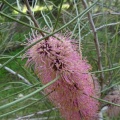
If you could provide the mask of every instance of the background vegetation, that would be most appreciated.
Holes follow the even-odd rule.
[[[76,40],[76,43],[82,51],[83,57],[86,57],[92,66],[92,73],[96,75],[102,88],[101,91],[102,94],[101,97],[102,98],[110,91],[116,88],[119,91],[120,75],[120,4],[120,0],[96,0],[91,0],[87,1],[83,0],[33,0],[33,2],[29,2],[35,18],[39,25],[39,29],[35,24],[28,11],[24,1],[20,0],[0,0],[0,68],[0,119],[15,119],[20,120],[24,118],[26,119],[31,118],[39,118],[39,120],[49,119],[56,120],[62,120],[57,109],[49,102],[43,92],[44,87],[39,80],[32,70],[25,67],[26,59],[22,59],[26,49],[25,46],[27,42],[26,38],[30,38],[31,35],[34,30],[42,29],[44,33],[44,27],[48,27],[50,34],[56,31],[60,32],[64,34],[70,33],[70,37]],[[119,117],[110,118],[106,115],[104,115],[104,120],[119,120]]]

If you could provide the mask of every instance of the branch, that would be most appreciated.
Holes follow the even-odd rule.
[[[35,25],[35,27],[39,28],[39,25],[37,21],[34,16],[29,4],[28,0],[24,0],[25,3],[28,10],[29,15],[34,23]],[[41,30],[40,33],[43,37],[45,36]]]
[[[24,13],[14,7],[12,7],[14,6],[5,0],[2,0],[3,2],[11,8],[19,13],[20,13],[24,15],[28,15]]]
[[[7,67],[5,67],[3,68],[12,74],[15,75],[25,82],[26,84],[31,85],[31,83],[25,78],[21,75],[11,69]],[[1,67],[3,65],[1,64],[0,64]]]
[[[41,111],[28,115],[17,118],[16,120],[19,120],[28,119],[32,117],[37,115],[41,115],[45,113],[49,112],[56,109],[57,108],[53,108],[51,109],[46,110],[42,111]]]
[[[120,24],[120,22],[116,22],[116,23],[105,24],[101,26],[98,28],[96,28],[96,32],[97,31],[105,27],[112,26]]]
[[[105,15],[120,15],[120,12],[113,12],[109,11],[107,12],[102,12],[94,14],[91,16],[93,17]],[[85,18],[81,19],[81,20],[85,20],[89,17],[83,17]]]
[[[97,31],[95,27],[94,22],[92,18],[92,16],[90,12],[88,12],[88,17],[90,24],[91,25],[94,37],[94,41],[97,53],[98,61],[98,67],[101,72],[103,69],[101,59],[101,54],[100,47],[98,39]],[[101,81],[101,90],[103,88],[103,84],[104,76],[103,72],[100,73]],[[86,0],[82,0],[82,2],[84,6],[85,9],[89,7],[88,6]]]
[[[112,26],[120,24],[120,22],[115,22],[117,23],[113,23],[105,24],[97,28],[96,27],[96,31],[100,30],[106,27]],[[91,33],[92,33],[92,31],[91,29],[88,33],[81,38],[82,40]]]

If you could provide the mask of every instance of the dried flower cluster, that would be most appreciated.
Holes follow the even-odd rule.
[[[60,40],[52,36],[47,39],[49,40],[44,40],[31,47],[26,53],[26,57],[28,58],[27,62],[27,66],[34,65],[34,70],[38,77],[39,77],[43,84],[45,84],[56,78],[56,76],[60,75],[60,78],[53,84],[45,89],[46,94],[47,93],[51,93],[48,98],[54,103],[54,105],[58,107],[62,116],[67,120],[95,120],[97,119],[98,105],[99,105],[98,101],[92,98],[91,96],[96,96],[96,94],[98,87],[99,86],[95,87],[96,86],[89,71],[91,67],[87,62],[87,61],[82,59],[82,57],[81,53],[78,53],[76,49],[77,49],[76,45],[72,44],[70,39],[59,34],[54,35],[60,39]],[[28,45],[42,38],[39,34],[36,38],[35,36],[32,40],[29,40]]]
[[[120,90],[115,90],[109,93],[109,94],[105,96],[104,100],[117,104],[119,104],[120,106]],[[107,104],[108,108],[106,112],[109,117],[111,118],[112,117],[116,117],[120,115],[120,107],[109,104],[108,105]]]

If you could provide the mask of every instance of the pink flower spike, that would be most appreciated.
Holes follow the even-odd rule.
[[[66,37],[60,34],[58,34],[54,35],[60,39],[60,40],[52,36],[49,37],[48,40],[45,40],[38,43],[33,46],[26,52],[26,56],[28,59],[26,64],[29,65],[31,64],[34,65],[34,70],[38,77],[39,77],[43,84],[45,84],[56,78],[56,76],[60,75],[61,77],[54,83],[50,86],[45,89],[46,94],[52,92],[49,96],[49,98],[54,105],[59,108],[59,110],[62,116],[67,120],[97,120],[98,118],[98,109],[99,105],[98,101],[92,98],[91,96],[97,97],[96,93],[98,92],[98,84],[97,81],[94,82],[90,73],[89,74],[89,70],[91,70],[91,66],[87,63],[87,61],[82,59],[82,54],[77,52],[77,47],[69,37]],[[34,40],[29,40],[28,45],[29,45],[43,37],[39,35],[38,36],[33,39]]]

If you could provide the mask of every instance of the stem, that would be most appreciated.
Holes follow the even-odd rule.
[[[120,66],[116,66],[118,67],[112,67],[114,68],[107,69],[100,71],[89,72],[93,74],[98,73],[106,72],[118,69],[120,69]]]
[[[29,94],[21,98],[7,104],[0,106],[0,110],[2,110],[6,108],[8,108],[13,105],[27,99],[28,98],[36,94],[37,93],[38,93],[42,90],[49,86],[55,82],[59,79],[59,76],[57,77],[53,80],[40,88]]]
[[[29,86],[22,90],[18,92],[16,92],[5,97],[0,99],[0,101],[7,99],[16,95],[21,94],[24,92],[36,87],[36,86],[41,84],[40,81],[39,83]],[[9,83],[8,84],[9,86]],[[6,85],[7,85],[7,84],[6,83]],[[4,84],[4,86],[5,86],[5,85]]]
[[[24,15],[28,15],[24,13],[14,7],[10,4],[8,4],[10,3],[5,0],[2,0],[3,2],[16,11]]]
[[[94,97],[95,96],[89,96],[91,97],[101,102],[102,102],[115,106],[120,107],[120,104],[116,104],[112,102],[110,102],[106,100]]]
[[[117,25],[119,25],[120,23],[120,22],[115,22],[117,23],[113,23],[105,24],[97,28],[96,27],[96,31],[100,30],[106,27]],[[92,33],[92,31],[91,29],[88,33],[81,38],[82,40],[91,33]]]
[[[25,3],[29,13],[29,15],[34,23],[35,25],[35,27],[39,28],[39,25],[32,12],[29,4],[28,0],[24,0]],[[45,36],[42,31],[39,31],[42,36],[44,37]]]
[[[24,106],[17,109],[14,109],[14,110],[1,115],[0,114],[0,118],[2,118],[6,116],[14,113],[24,109],[36,103],[37,103],[43,99],[51,93],[51,92],[41,98],[29,104]]]
[[[17,22],[30,28],[32,28],[39,31],[40,32],[49,33],[45,31],[44,31],[39,28],[32,26],[26,23],[16,19],[10,16],[9,16],[6,14],[2,12],[0,12],[0,15],[2,15],[12,20]]]
[[[58,23],[58,19],[59,19],[62,8],[63,2],[65,0],[62,0],[60,6],[57,17],[57,21],[56,21],[53,31],[55,30]]]
[[[101,81],[101,89],[103,89],[103,84],[104,76],[102,64],[101,59],[101,55],[100,46],[98,38],[97,31],[95,27],[94,22],[92,18],[92,16],[90,12],[88,12],[88,17],[90,24],[91,25],[94,36],[94,41],[97,53],[98,61],[98,67],[100,71],[102,71],[100,75]],[[83,4],[85,9],[89,7],[88,6],[86,0],[82,0]]]
[[[97,30],[97,31],[105,27],[111,26],[118,25],[120,24],[120,22],[115,22],[117,23],[113,23],[105,24],[95,29]]]

